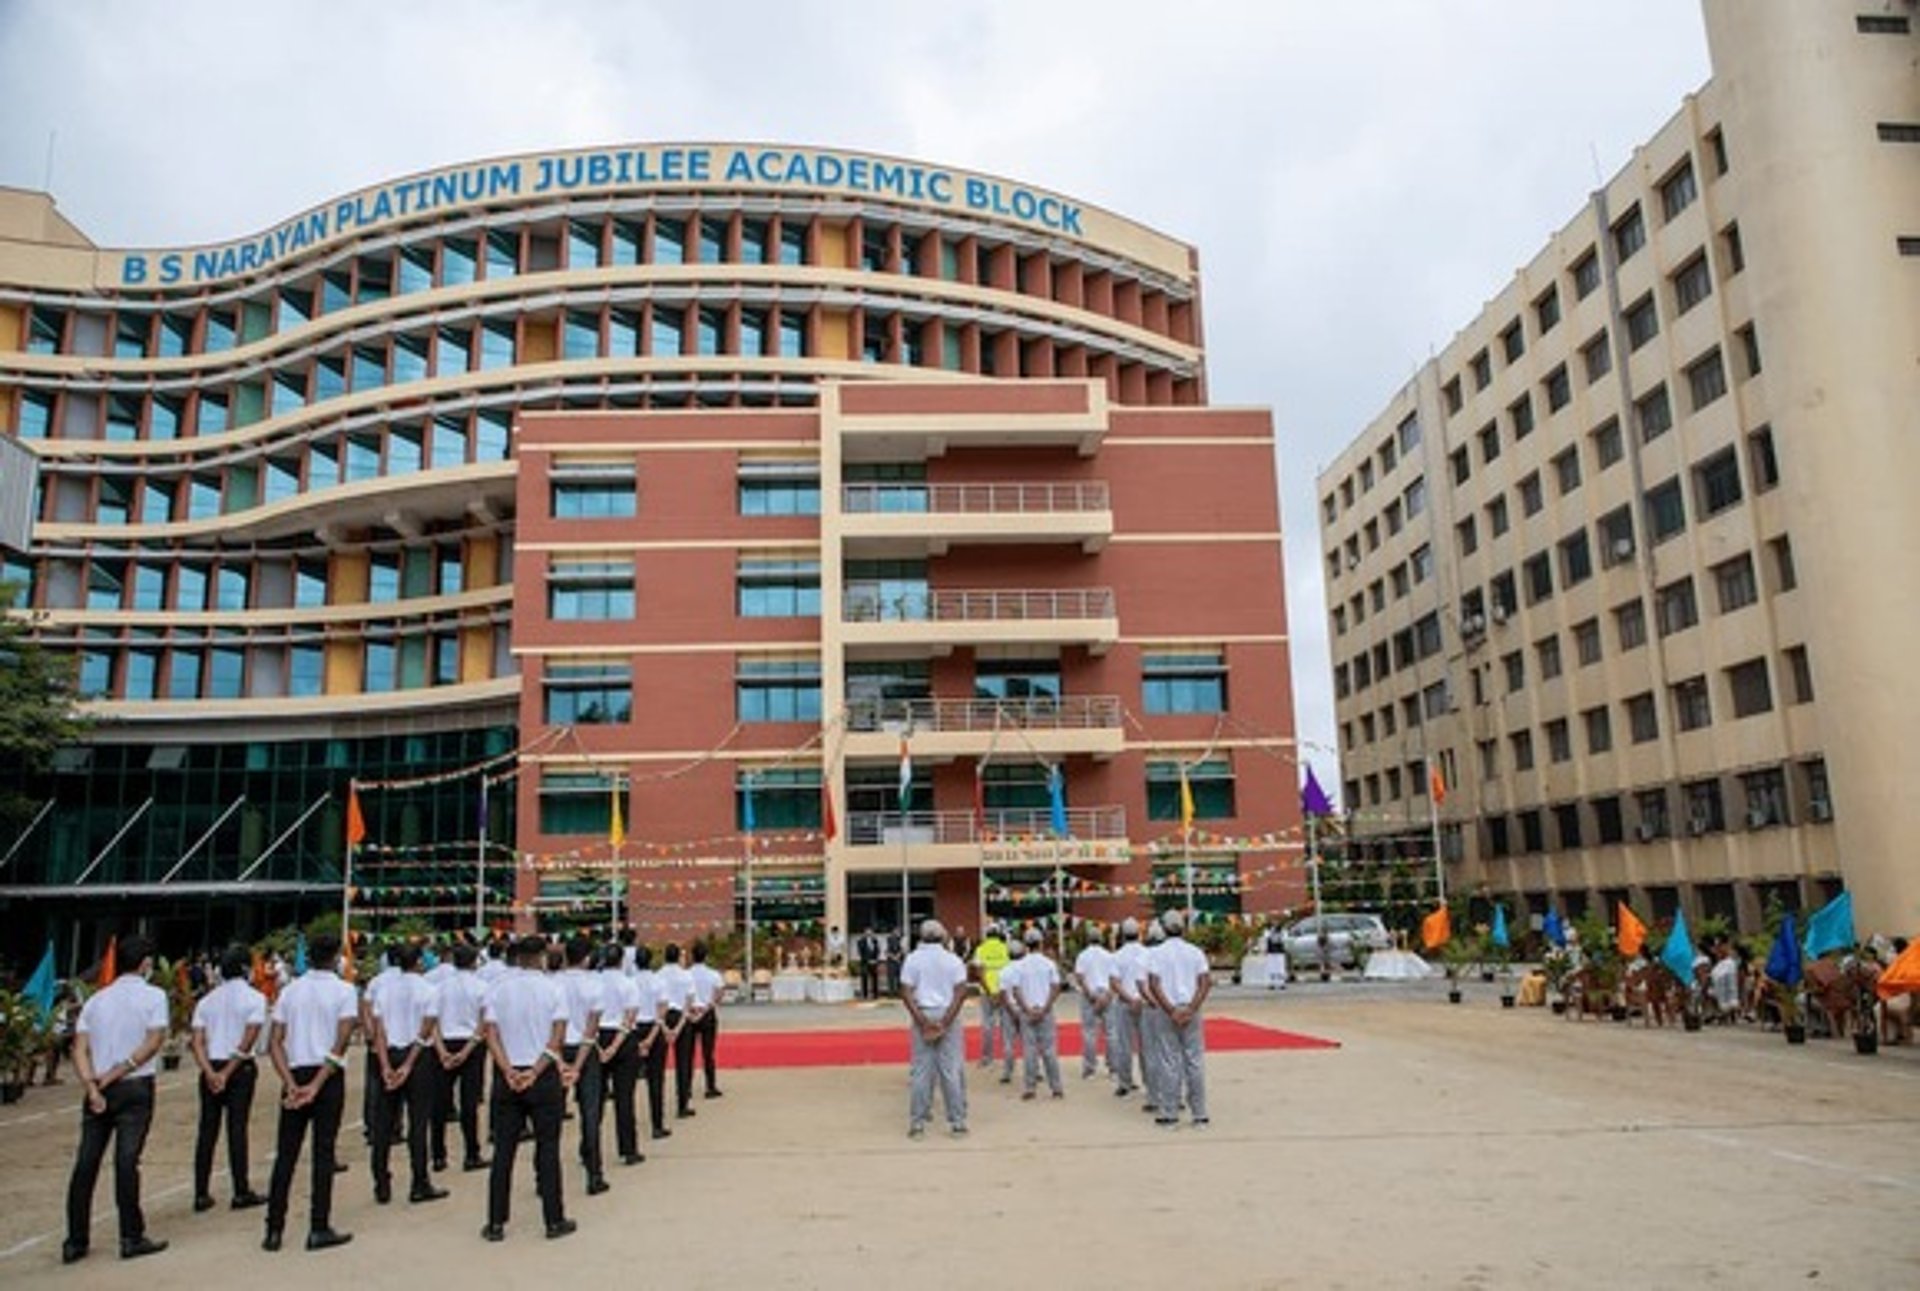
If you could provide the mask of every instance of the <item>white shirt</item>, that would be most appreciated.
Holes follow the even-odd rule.
[[[227,979],[200,999],[192,1014],[191,1029],[205,1032],[206,1056],[214,1063],[224,1063],[235,1055],[249,1026],[263,1026],[266,1020],[266,999],[243,978]]]
[[[167,994],[129,971],[89,998],[81,1009],[76,1031],[88,1037],[90,1054],[95,1073],[103,1073],[131,1057],[154,1028],[165,1032],[170,1023]],[[153,1076],[155,1069],[152,1056],[141,1066],[129,1073],[133,1076]]]
[[[711,1009],[717,1000],[724,985],[723,976],[707,964],[700,963],[692,966],[689,973],[692,983],[692,994],[695,1003],[705,1009]]]
[[[437,990],[436,1009],[441,1035],[448,1041],[463,1043],[478,1033],[487,986],[476,971],[464,971],[456,969],[439,983]]]
[[[509,966],[503,961],[484,956],[476,971],[477,975],[483,983],[489,985],[498,980],[510,970]]]
[[[1028,956],[1024,953],[1020,956],[1011,958],[1003,968],[999,970],[997,981],[997,995],[1003,1000],[1010,998],[1013,989],[1024,971]]]
[[[1183,1007],[1191,1002],[1197,993],[1199,980],[1209,973],[1209,965],[1204,953],[1181,937],[1171,937],[1153,953],[1151,972],[1158,980],[1160,991],[1167,1003],[1175,1007]]]
[[[901,984],[913,992],[913,999],[923,1015],[933,1022],[943,1018],[967,980],[967,968],[959,958],[938,943],[923,943],[906,957],[901,972]]]
[[[637,997],[637,1026],[653,1025],[659,1023],[663,997],[659,988],[657,976],[651,969],[636,969],[630,980]]]
[[[605,993],[597,974],[582,968],[568,968],[559,975],[559,982],[567,1009],[566,1045],[576,1045],[589,1038],[597,1040],[598,1023],[593,1015],[605,1013]]]
[[[631,1026],[631,1016],[639,1005],[639,992],[632,979],[620,968],[601,970],[598,975],[602,986],[603,1002],[600,1026],[602,1030],[616,1030]]]
[[[397,966],[389,965],[380,971],[364,986],[364,997],[369,1009],[377,1015],[381,999],[404,974]],[[372,1033],[369,1027],[366,1039],[368,1043],[372,1044]]]
[[[1097,944],[1088,944],[1075,959],[1074,971],[1091,997],[1099,997],[1110,993],[1113,973],[1112,956],[1104,947]]]
[[[655,974],[656,986],[670,1011],[686,1012],[692,1001],[694,988],[691,974],[683,966],[676,964],[667,964]]]
[[[1061,981],[1057,967],[1049,957],[1036,950],[1030,949],[1020,964],[1022,969],[1013,987],[1018,992],[1021,1009],[1030,1010],[1049,1005],[1053,987]]]
[[[274,1022],[284,1028],[284,1044],[288,1065],[295,1069],[320,1066],[334,1049],[339,1021],[357,1019],[358,1003],[354,988],[331,971],[314,969],[294,980],[280,994],[274,1008]]]
[[[437,1017],[437,991],[418,973],[404,973],[399,976],[373,1002],[373,1014],[383,1024],[389,1048],[405,1048],[418,1041],[424,1021]]]
[[[1122,993],[1131,1000],[1139,1000],[1146,974],[1145,963],[1146,949],[1138,940],[1124,942],[1111,957],[1111,976],[1116,993]]]
[[[550,1042],[552,1023],[568,1021],[568,1004],[558,981],[542,973],[523,969],[512,969],[503,973],[488,992],[483,1007],[483,1019],[495,1027],[509,1063],[517,1069],[534,1066]]]
[[[425,971],[423,976],[426,981],[437,990],[458,971],[450,958],[445,958],[437,961],[434,967]]]

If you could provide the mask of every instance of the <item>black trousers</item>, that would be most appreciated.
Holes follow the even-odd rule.
[[[421,1053],[405,1083],[395,1089],[387,1091],[376,1067],[372,1077],[380,1086],[376,1093],[375,1120],[372,1129],[371,1171],[374,1184],[391,1186],[390,1159],[393,1144],[401,1133],[405,1133],[413,1190],[432,1186],[428,1163],[428,1135],[437,1097],[435,1075],[439,1060],[431,1054]],[[390,1066],[397,1069],[404,1063],[411,1049],[391,1048],[387,1059]]]
[[[154,1084],[153,1077],[129,1077],[116,1081],[103,1092],[105,1110],[95,1113],[81,1101],[81,1133],[67,1198],[68,1241],[81,1245],[89,1243],[93,1193],[110,1139],[114,1148],[115,1197],[122,1243],[140,1240],[146,1233],[140,1201],[140,1159],[153,1114]]]
[[[558,1072],[551,1065],[525,1092],[515,1092],[496,1067],[489,1116],[495,1145],[489,1181],[488,1223],[504,1226],[509,1220],[513,1170],[521,1138],[531,1124],[536,1182],[546,1224],[550,1226],[565,1219],[559,1153],[564,1107],[564,1091]]]
[[[446,1125],[457,1116],[464,1145],[464,1161],[477,1161],[481,1155],[478,1117],[488,1056],[485,1044],[476,1041],[464,1061],[451,1069],[442,1068],[437,1055],[422,1055],[421,1063],[432,1062],[436,1070],[437,1109],[431,1123],[430,1144],[432,1159],[436,1162],[447,1161]],[[466,1042],[447,1040],[449,1053],[458,1054]]]
[[[605,1064],[606,1084],[613,1106],[617,1151],[624,1160],[640,1153],[637,1131],[636,1087],[641,1073],[641,1060],[638,1053],[636,1036],[629,1032],[614,1051],[612,1059]],[[610,1044],[618,1031],[608,1030],[601,1032],[602,1046]]]
[[[673,1045],[675,1107],[682,1113],[687,1112],[691,1106],[694,1060],[695,1028],[689,1026],[680,1030]],[[683,1018],[681,1011],[669,1009],[666,1020],[669,1028],[679,1026]]]
[[[283,1229],[288,1212],[292,1182],[305,1139],[311,1130],[312,1148],[310,1227],[316,1230],[329,1228],[338,1136],[346,1101],[346,1074],[343,1069],[328,1078],[312,1102],[296,1110],[281,1106],[278,1123],[277,1154],[271,1177],[266,1225],[273,1230]],[[296,1084],[305,1085],[321,1070],[316,1065],[290,1069]]]
[[[719,1015],[717,1009],[710,1009],[690,1030],[700,1053],[705,1089],[709,1094],[717,1091],[717,1076],[716,1047]]]
[[[860,992],[862,998],[871,1000],[878,997],[878,965],[876,961],[863,959],[859,962]]]
[[[605,1089],[602,1067],[596,1047],[590,1043],[580,1045],[564,1045],[562,1051],[563,1057],[570,1066],[584,1047],[586,1052],[574,1088],[574,1093],[580,1132],[579,1158],[590,1181],[598,1179],[603,1175],[602,1131],[605,1103]]]
[[[204,1076],[198,1081],[200,1110],[195,1146],[193,1183],[195,1197],[209,1195],[213,1162],[223,1119],[226,1127],[230,1181],[235,1197],[251,1192],[248,1161],[249,1121],[257,1080],[256,1064],[250,1060],[236,1064],[221,1093],[211,1092]]]
[[[651,1039],[652,1045],[645,1054],[639,1055],[640,1073],[646,1084],[650,1129],[656,1133],[665,1129],[664,1098],[667,1062],[669,1046],[664,1039],[664,1032],[658,1023],[646,1023],[636,1028],[632,1038],[637,1052],[640,1045]]]

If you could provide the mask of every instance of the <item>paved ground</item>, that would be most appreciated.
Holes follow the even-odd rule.
[[[1865,1059],[1830,1041],[1790,1050],[1777,1034],[1715,1029],[1693,1035],[1499,1009],[1489,986],[1452,1008],[1425,984],[1298,986],[1278,997],[1222,992],[1218,1012],[1340,1040],[1338,1051],[1218,1054],[1210,1062],[1214,1127],[1163,1132],[1100,1083],[1071,1080],[1065,1102],[1025,1104],[971,1070],[972,1137],[907,1141],[902,1069],[744,1071],[723,1076],[728,1090],[635,1169],[614,1169],[612,1193],[586,1199],[577,1165],[567,1172],[568,1205],[581,1231],[560,1245],[541,1240],[530,1180],[524,1180],[507,1244],[481,1244],[485,1176],[452,1174],[453,1199],[423,1207],[373,1205],[358,1132],[342,1136],[355,1171],[342,1177],[335,1222],[356,1235],[351,1247],[310,1257],[297,1244],[273,1257],[258,1250],[259,1214],[189,1213],[192,1087],[172,1076],[146,1157],[150,1226],[173,1250],[133,1265],[114,1259],[110,1174],[99,1186],[95,1255],[73,1271],[58,1266],[61,1206],[73,1138],[70,1086],[0,1111],[0,1285],[195,1287],[272,1277],[279,1286],[392,1285],[397,1267],[497,1287],[551,1274],[682,1287],[826,1287],[878,1276],[977,1289],[984,1279],[1063,1287],[1774,1287],[1915,1288],[1920,1275],[1920,1052],[1903,1048]],[[761,1007],[729,1013],[727,1027],[897,1025],[892,1006]],[[256,1106],[256,1157],[270,1148],[270,1108]]]

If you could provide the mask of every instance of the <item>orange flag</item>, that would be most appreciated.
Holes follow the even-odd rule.
[[[274,976],[269,969],[262,953],[257,949],[252,952],[250,977],[252,986],[270,1001],[274,998],[277,983]]]
[[[357,793],[357,787],[350,786],[346,820],[346,841],[349,847],[358,847],[365,839],[368,832]]]
[[[1648,932],[1646,926],[1623,901],[1618,906],[1618,920],[1617,943],[1622,954],[1629,956],[1640,954]]]
[[[1429,762],[1430,793],[1435,807],[1444,805],[1447,795],[1447,788],[1438,763]]]
[[[1445,906],[1441,906],[1424,918],[1421,925],[1421,934],[1424,947],[1429,950],[1436,949],[1450,940],[1451,935],[1449,911]]]
[[[1914,940],[1881,974],[1876,983],[1876,990],[1880,998],[1889,999],[1900,994],[1920,991],[1920,940]]]
[[[110,939],[101,961],[97,979],[97,988],[103,988],[111,984],[117,976],[117,935],[113,935]]]
[[[354,952],[354,943],[356,934],[349,930],[344,938],[339,965],[339,977],[350,983],[355,982],[357,978],[357,964]]]

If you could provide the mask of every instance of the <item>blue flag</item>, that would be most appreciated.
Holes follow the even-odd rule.
[[[1050,800],[1050,824],[1052,831],[1057,838],[1065,838],[1069,834],[1067,813],[1064,792],[1064,777],[1060,764],[1054,764],[1048,769],[1048,789]]]
[[[1803,976],[1800,949],[1796,936],[1794,916],[1790,913],[1785,917],[1768,958],[1766,966],[1766,974],[1769,979],[1789,987],[1798,986]]]
[[[1550,909],[1545,918],[1543,926],[1543,933],[1547,940],[1556,948],[1564,948],[1567,941],[1565,925],[1557,911]]]
[[[40,1020],[44,1023],[51,1014],[56,991],[55,962],[54,944],[50,938],[39,965],[21,991],[21,996],[36,1007]]]
[[[1805,956],[1814,960],[1830,950],[1853,948],[1855,941],[1851,893],[1843,892],[1809,918],[1805,943]]]
[[[1495,905],[1494,914],[1490,938],[1492,945],[1502,948],[1510,947],[1510,941],[1507,921],[1503,905]]]
[[[1302,810],[1305,815],[1329,816],[1334,814],[1332,805],[1325,792],[1319,784],[1310,765],[1307,769],[1306,781],[1302,791]]]
[[[753,790],[753,778],[749,775],[743,779],[743,794],[742,819],[744,831],[750,833],[755,831],[756,825]]]
[[[292,972],[295,977],[303,976],[309,969],[308,954],[306,938],[303,931],[297,931],[293,961]]]
[[[1682,984],[1691,987],[1693,983],[1693,966],[1695,952],[1683,911],[1677,909],[1673,925],[1661,954],[1662,962]]]

